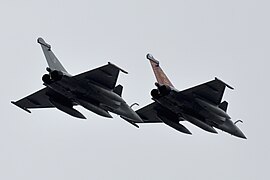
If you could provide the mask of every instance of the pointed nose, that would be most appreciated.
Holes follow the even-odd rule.
[[[218,128],[224,131],[229,133],[234,136],[245,139],[247,139],[243,132],[229,119],[227,119],[224,123],[218,126]]]
[[[236,130],[234,134],[234,135],[240,138],[247,139],[243,132],[237,127],[236,126]]]
[[[117,111],[114,111],[118,114],[124,118],[125,118],[132,122],[137,123],[143,122],[143,121],[137,113],[125,103],[122,103],[120,107],[120,108],[117,109]]]
[[[137,113],[132,110],[131,113],[128,114],[128,118],[132,120],[134,122],[138,122],[136,123],[140,122],[144,122],[143,121]]]

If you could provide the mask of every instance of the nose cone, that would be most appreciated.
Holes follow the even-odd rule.
[[[230,133],[230,134],[240,138],[247,139],[245,135],[243,133],[231,120],[227,119],[223,124],[218,126],[218,128],[226,132]]]
[[[243,132],[236,126],[235,127],[235,131],[233,135],[234,135],[240,138],[247,139]]]
[[[127,114],[123,116],[133,122],[138,123],[143,122],[143,121],[136,112],[134,112],[131,108],[130,111],[126,113]]]
[[[121,103],[120,107],[114,110],[115,113],[121,116],[125,119],[132,122],[137,123],[143,122],[143,121],[136,112],[125,103]]]

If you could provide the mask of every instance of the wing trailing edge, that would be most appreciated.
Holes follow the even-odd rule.
[[[28,112],[28,113],[32,112],[28,109],[43,108],[50,108],[55,106],[49,101],[49,97],[47,95],[47,88],[44,88],[40,90],[17,101],[11,101],[11,103],[15,105]]]

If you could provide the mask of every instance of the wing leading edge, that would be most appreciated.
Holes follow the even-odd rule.
[[[213,79],[215,80],[210,81],[194,87],[184,90],[179,92],[180,95],[185,95],[183,96],[191,97],[198,96],[203,98],[209,101],[215,105],[219,105],[220,104],[226,87],[233,89],[232,87],[222,81],[217,78]]]
[[[92,70],[82,73],[72,77],[73,78],[79,81],[86,80],[88,80],[98,84],[108,89],[113,90],[115,87],[118,76],[120,71],[126,73],[127,75],[127,72],[122,69],[111,63],[108,63],[108,64]]]

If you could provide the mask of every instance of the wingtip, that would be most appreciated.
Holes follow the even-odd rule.
[[[108,62],[108,64],[113,66],[120,70],[122,72],[126,74],[128,74],[128,72],[119,67],[114,64],[110,62]]]
[[[26,108],[21,106],[15,102],[13,101],[11,101],[11,103],[24,110],[29,113],[31,113],[31,111],[30,110]]]
[[[222,82],[224,85],[230,89],[234,90],[234,88],[223,81],[219,79],[216,77],[215,76],[215,80]]]

